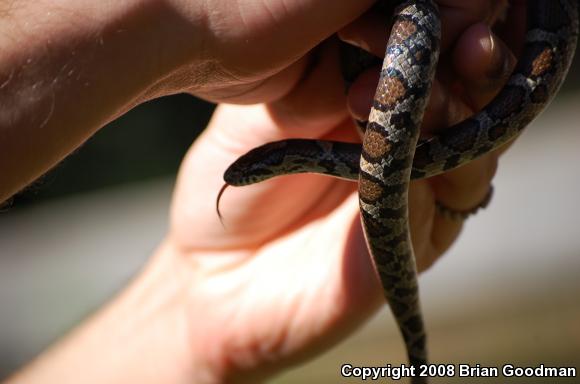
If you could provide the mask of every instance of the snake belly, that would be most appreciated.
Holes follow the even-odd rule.
[[[316,173],[359,182],[359,198],[367,241],[388,300],[403,335],[410,363],[415,365],[427,362],[425,334],[419,304],[415,264],[409,237],[407,211],[408,180],[430,177],[465,164],[499,147],[516,137],[549,103],[560,87],[569,69],[576,47],[578,32],[578,0],[528,0],[525,44],[515,69],[501,92],[479,113],[426,140],[417,140],[422,112],[429,90],[439,37],[437,9],[433,1],[402,1],[395,14],[395,20],[373,106],[362,144],[300,139],[290,139],[266,144],[252,150],[235,161],[223,174],[226,185],[241,186],[260,182],[276,176],[300,173]],[[416,377],[412,383],[425,382]]]

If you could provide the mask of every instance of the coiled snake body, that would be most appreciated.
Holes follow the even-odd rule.
[[[437,62],[440,31],[438,8],[432,0],[400,1],[395,11],[394,21],[373,105],[365,131],[362,144],[293,139],[266,144],[247,153],[230,166],[224,176],[227,185],[240,186],[259,182],[277,176],[298,173],[317,173],[358,181],[361,215],[368,245],[386,297],[403,335],[410,363],[415,367],[427,362],[426,336],[420,309],[415,261],[409,235],[407,199],[409,179],[429,177],[453,169],[501,146],[519,134],[541,111],[557,92],[566,75],[575,50],[578,31],[578,0],[528,0],[526,44],[517,65],[503,90],[481,112],[433,137],[418,143],[419,129]],[[426,382],[424,378],[414,377],[413,383]]]

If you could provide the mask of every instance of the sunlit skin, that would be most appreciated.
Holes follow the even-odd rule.
[[[186,259],[193,260],[195,274],[202,273],[205,284],[196,284],[192,288],[191,312],[204,314],[203,326],[192,330],[194,340],[207,342],[194,343],[200,356],[213,342],[228,347],[215,352],[217,356],[205,356],[209,361],[203,366],[215,366],[218,371],[229,371],[221,364],[232,365],[260,376],[275,372],[288,365],[310,357],[331,345],[359,326],[385,302],[375,277],[360,227],[355,184],[314,175],[299,175],[271,180],[260,185],[226,189],[221,204],[225,230],[221,227],[213,202],[224,180],[217,176],[238,156],[263,142],[291,137],[311,137],[353,141],[357,139],[348,117],[337,122],[316,124],[316,111],[306,111],[313,124],[305,126],[299,115],[286,112],[305,105],[300,95],[289,95],[289,100],[267,106],[238,106],[226,105],[219,107],[207,130],[188,153],[180,171],[172,212],[172,224],[169,240]],[[438,199],[459,210],[475,206],[486,193],[497,163],[497,154],[492,154],[454,172],[431,180],[414,182],[411,189],[411,230],[420,270],[427,268],[452,244],[461,229],[461,224],[435,215],[434,201]],[[318,88],[317,79],[332,75],[322,64],[297,92],[304,95]],[[440,106],[470,113],[470,108],[451,97],[452,106],[444,102]],[[465,35],[468,40],[486,29],[479,24]],[[489,53],[482,49],[480,61]],[[206,195],[211,202],[195,198]],[[229,298],[218,306],[211,304]],[[263,367],[258,371],[251,370],[256,365]],[[196,180],[208,180],[202,186]],[[478,107],[488,101],[482,98]],[[272,361],[271,356],[284,356]]]
[[[376,69],[363,74],[345,97],[337,62],[337,40],[321,41],[340,28],[340,36],[381,56],[386,41],[384,21],[367,13],[350,25],[353,15],[361,15],[372,1],[339,1],[329,13],[327,1],[215,1],[210,10],[193,2],[166,0],[157,15],[158,40],[132,41],[128,68],[122,59],[124,42],[85,62],[87,76],[102,86],[80,94],[81,85],[65,82],[54,90],[55,98],[63,97],[39,132],[17,113],[9,120],[0,120],[0,129],[12,146],[3,151],[7,140],[0,140],[0,164],[20,164],[21,152],[38,154],[14,169],[2,169],[4,199],[53,165],[104,124],[138,103],[157,96],[186,91],[213,101],[258,104],[245,106],[226,104],[219,106],[206,130],[193,145],[182,163],[173,198],[168,234],[140,275],[114,301],[11,379],[7,383],[85,383],[256,383],[325,351],[361,325],[385,303],[361,233],[355,184],[314,175],[301,175],[274,179],[259,185],[225,190],[221,206],[225,228],[220,224],[214,205],[225,168],[240,155],[265,142],[296,137],[359,141],[350,117],[366,118],[378,74]],[[469,2],[448,0],[440,2],[443,26],[442,61],[424,123],[425,133],[433,132],[462,119],[484,106],[502,85],[514,61],[509,49],[485,26],[495,20],[498,1]],[[429,267],[456,239],[463,224],[437,216],[434,205],[436,200],[457,210],[472,208],[486,195],[500,155],[494,152],[462,168],[435,178],[412,183],[410,194],[411,232],[420,271]],[[19,51],[0,60],[0,75],[29,55]],[[140,43],[146,53],[152,44],[159,60],[155,65],[138,61]],[[94,16],[86,21],[106,24],[107,15],[118,15],[110,9],[102,13],[91,9]],[[185,39],[184,32],[200,32],[200,39]],[[47,74],[59,65],[46,58]],[[169,26],[159,22],[159,13],[174,22]],[[11,80],[6,89],[18,89],[18,80]],[[149,0],[146,14],[160,4]],[[83,33],[75,38],[81,55]],[[70,34],[70,28],[83,28],[80,24],[60,28]],[[34,112],[34,105],[24,105],[27,114]],[[516,31],[521,29],[521,21],[512,23]],[[103,30],[111,46],[116,42]],[[50,24],[40,29],[51,32]],[[301,57],[315,47],[315,53]],[[0,89],[0,101],[7,96]],[[72,6],[88,5],[77,1]]]

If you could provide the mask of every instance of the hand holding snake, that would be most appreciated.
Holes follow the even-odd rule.
[[[183,0],[126,2],[103,5],[71,0],[59,5],[22,0],[19,7],[4,7],[0,12],[8,39],[4,39],[0,94],[6,100],[3,180],[0,201],[8,197],[68,154],[107,122],[148,99],[178,92],[190,92],[213,101],[268,102],[256,107],[221,106],[206,133],[194,144],[183,165],[173,203],[170,232],[146,268],[116,299],[9,382],[60,382],[90,379],[96,382],[255,382],[321,352],[360,325],[384,302],[366,251],[353,184],[307,176],[275,181],[227,195],[224,201],[228,231],[224,233],[209,203],[219,185],[219,174],[232,160],[262,142],[297,137],[354,141],[338,69],[336,47],[331,41],[310,54],[312,48],[367,8],[373,0],[346,0],[337,2],[331,13],[325,0],[242,0],[212,3]],[[502,86],[501,71],[509,61],[495,57],[500,45],[492,43],[484,26],[464,30],[479,20],[490,20],[485,9],[492,1],[442,0],[443,57],[454,58],[452,74],[464,79],[461,91],[441,76],[435,88],[425,128],[436,129],[433,121],[457,121],[481,108],[486,103],[476,96],[484,89],[491,95]],[[413,182],[410,191],[410,223],[420,271],[425,268],[454,240],[461,223],[439,218],[433,201],[438,200],[455,209],[473,206],[487,189],[495,167],[497,152],[466,166],[471,172],[456,171],[428,180]],[[367,20],[343,30],[343,36],[373,48],[372,36],[384,36],[384,27],[375,28]],[[362,80],[351,87],[351,94],[368,92]],[[354,97],[349,104],[354,113],[363,108]],[[22,36],[21,25],[36,25]],[[77,24],[78,15],[90,15]],[[50,41],[50,55],[44,43]]]
[[[242,261],[212,257],[208,264],[199,263],[200,270],[229,270],[221,281],[230,285],[236,294],[232,300],[220,304],[233,311],[244,313],[244,323],[251,331],[229,337],[268,346],[266,350],[284,361],[308,358],[314,351],[331,343],[356,327],[383,303],[368,257],[358,220],[358,207],[354,194],[354,184],[307,175],[272,180],[268,183],[226,194],[221,205],[226,215],[227,232],[204,225],[203,217],[215,217],[215,213],[204,202],[191,199],[200,189],[198,182],[179,182],[174,218],[175,226],[180,243],[188,249],[210,249],[215,253],[240,255]],[[276,103],[258,107],[221,106],[207,133],[193,149],[182,170],[182,180],[215,179],[215,173],[234,158],[264,141],[300,136],[353,140],[349,119],[334,103],[344,103],[343,98],[327,97],[332,93],[343,95],[340,74],[332,66],[335,47],[329,46],[320,53],[318,65],[293,93]],[[420,270],[425,269],[453,242],[462,224],[435,215],[434,199],[449,201],[452,207],[459,209],[477,204],[487,190],[497,162],[497,154],[491,154],[460,169],[429,180],[415,181],[411,188],[411,222]],[[488,76],[512,61],[509,52],[499,41],[483,43],[490,36],[487,27],[480,24],[470,28],[459,38],[451,56],[470,57],[477,67],[458,59],[454,69],[467,85],[462,94],[455,94],[444,81],[434,92],[443,102],[433,104],[432,111],[439,116],[461,119],[482,108],[501,87],[505,78]],[[270,318],[285,318],[295,325],[295,332],[286,335],[283,342],[273,343],[272,337],[290,325],[283,322],[271,322]],[[218,315],[208,314],[208,323],[215,324],[216,330],[206,334],[215,336],[222,327]],[[326,91],[318,99],[332,104],[314,106],[304,97]],[[257,326],[278,329],[263,335],[247,338]],[[292,304],[300,302],[303,306],[299,319]],[[251,275],[251,290],[239,289]],[[206,228],[202,234],[192,239],[193,229]],[[206,186],[207,194],[219,186],[217,182]],[[265,298],[260,298],[260,291],[272,293]],[[488,97],[478,100],[483,88]],[[255,274],[244,273],[250,264]],[[329,250],[328,243],[337,245]],[[263,304],[254,305],[254,299]],[[364,84],[359,88],[365,92]]]
[[[316,173],[358,181],[361,215],[369,248],[386,297],[394,314],[406,344],[409,361],[416,368],[428,362],[425,329],[419,302],[416,265],[409,229],[409,182],[411,178],[430,177],[466,164],[499,147],[516,137],[547,104],[558,90],[566,74],[575,50],[578,31],[578,5],[575,0],[547,1],[540,0],[528,2],[526,43],[518,64],[505,87],[484,110],[444,132],[419,142],[420,127],[432,84],[439,53],[441,29],[438,6],[429,0],[399,1],[395,9],[392,31],[368,122],[360,126],[364,131],[363,146],[330,141],[290,140],[270,143],[249,152],[229,167],[224,176],[227,185],[247,185],[285,174]],[[351,54],[343,61],[347,67],[357,66],[358,59]],[[414,376],[412,383],[427,382],[426,378]]]

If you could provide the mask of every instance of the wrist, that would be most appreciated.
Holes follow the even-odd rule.
[[[192,371],[194,367],[190,350],[187,319],[184,307],[186,292],[183,275],[166,246],[162,245],[145,269],[121,294],[91,318],[10,380],[5,384],[62,383],[105,383],[109,384],[134,383],[146,384],[150,383],[185,384],[194,383]]]

